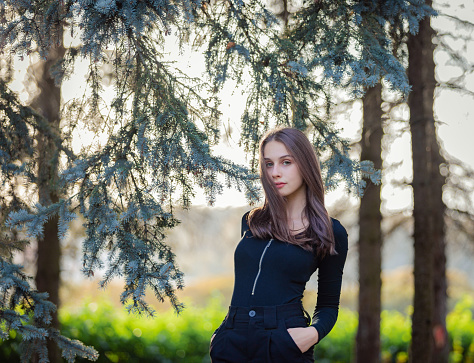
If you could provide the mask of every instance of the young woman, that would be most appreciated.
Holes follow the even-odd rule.
[[[314,362],[312,347],[329,333],[337,319],[342,277],[348,246],[346,230],[338,221],[329,217],[324,204],[324,190],[319,163],[312,145],[302,132],[291,128],[280,128],[268,132],[260,141],[260,176],[265,195],[264,205],[245,214],[242,219],[242,237],[234,254],[235,272],[234,290],[229,311],[223,322],[211,338],[210,352],[211,360],[216,363],[227,362],[272,362],[279,363]],[[311,322],[301,303],[306,283],[316,270],[318,270],[318,295],[316,308]]]

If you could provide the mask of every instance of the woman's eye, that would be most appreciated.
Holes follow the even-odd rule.
[[[273,163],[267,163],[265,164],[267,168],[270,167],[274,166],[273,165]]]
[[[283,161],[283,165],[290,165],[291,163],[292,162],[288,160],[284,160],[286,161]]]

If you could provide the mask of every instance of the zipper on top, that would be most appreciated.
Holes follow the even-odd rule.
[[[259,263],[259,268],[257,274],[255,278],[251,295],[254,295],[256,284],[260,275],[261,272],[262,262],[267,249],[268,249],[271,244],[273,240],[274,239],[270,239],[270,240],[265,247],[261,255]]]

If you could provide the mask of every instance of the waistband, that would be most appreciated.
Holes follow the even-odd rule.
[[[306,316],[306,311],[304,310],[301,302],[271,306],[242,307],[236,306],[230,306],[226,319],[226,323],[225,324],[226,328],[233,328],[234,321],[241,322],[249,322],[253,319],[263,320],[265,329],[273,329],[277,328],[277,321],[283,319],[296,316]]]

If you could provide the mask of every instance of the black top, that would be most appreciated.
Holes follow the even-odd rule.
[[[318,268],[318,296],[312,324],[317,329],[320,341],[333,327],[337,319],[341,288],[343,269],[346,258],[348,246],[347,232],[337,219],[332,219],[337,255],[327,255],[323,258],[317,257],[315,253],[305,250],[301,247],[275,239],[262,240],[252,236],[247,223],[248,212],[242,217],[242,237],[235,251],[234,258],[235,277],[234,288],[231,305],[247,307],[279,305],[301,301],[307,281]]]

